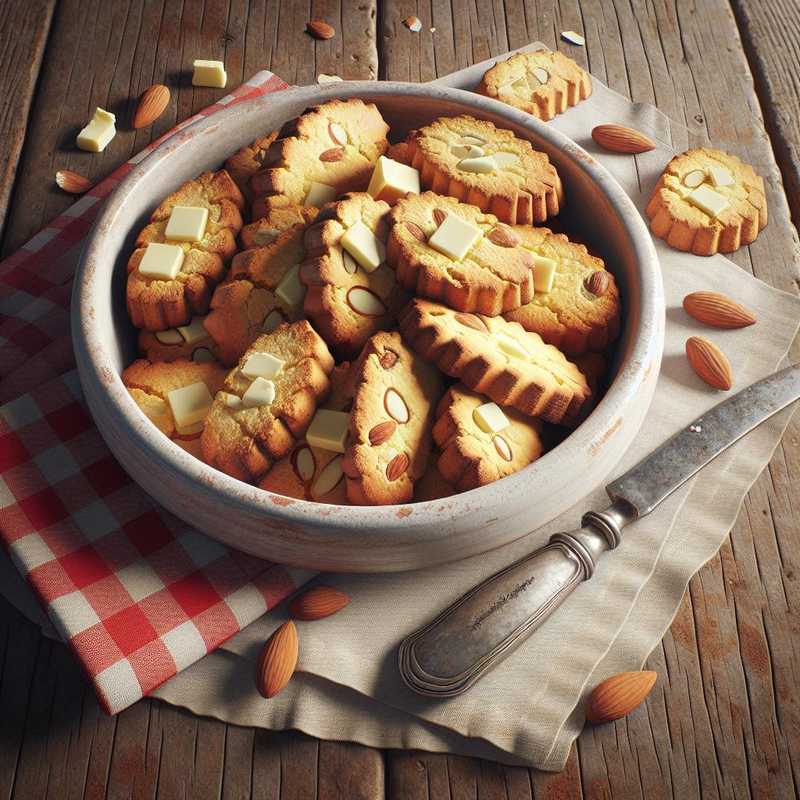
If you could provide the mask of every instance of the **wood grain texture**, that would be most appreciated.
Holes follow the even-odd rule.
[[[3,91],[0,95],[0,173],[0,238],[1,242],[12,189],[25,136],[26,126],[56,0],[33,0],[29,3],[16,0],[0,0],[0,73]]]

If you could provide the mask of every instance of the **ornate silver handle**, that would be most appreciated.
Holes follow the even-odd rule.
[[[409,635],[399,646],[399,668],[404,682],[417,693],[438,697],[450,697],[464,692],[488,670],[509,654],[537,629],[580,583],[592,576],[596,562],[602,553],[617,546],[621,537],[621,529],[635,519],[636,513],[623,501],[617,501],[604,512],[590,512],[583,516],[581,529],[554,534],[547,545],[500,571],[472,589],[426,626]]]

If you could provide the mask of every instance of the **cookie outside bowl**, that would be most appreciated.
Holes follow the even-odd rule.
[[[176,140],[168,140],[131,172],[109,199],[90,236],[75,280],[72,320],[77,362],[88,405],[112,452],[144,489],[171,511],[212,536],[236,548],[286,564],[341,571],[399,571],[455,560],[502,546],[555,517],[604,481],[637,433],[652,398],[663,346],[664,300],[656,256],[647,228],[621,187],[580,146],[525,113],[488,98],[445,87],[395,83],[349,82],[335,85],[296,88],[241,103],[184,129]],[[597,408],[564,442],[521,471],[489,485],[451,497],[421,503],[378,507],[324,506],[271,493],[233,479],[196,460],[157,432],[125,390],[119,375],[136,351],[135,335],[126,318],[119,276],[137,231],[161,199],[187,179],[220,165],[235,151],[309,107],[336,98],[362,98],[377,105],[391,127],[394,140],[443,115],[470,114],[510,130],[548,154],[562,176],[569,208],[592,207],[581,231],[590,243],[606,242],[602,255],[613,268],[623,295],[624,316],[614,380]]]

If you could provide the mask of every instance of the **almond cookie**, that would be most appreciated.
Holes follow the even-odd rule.
[[[394,326],[396,314],[409,298],[397,284],[394,270],[385,264],[385,247],[388,231],[388,204],[374,199],[366,193],[352,193],[327,207],[305,232],[305,258],[300,268],[300,278],[307,288],[304,301],[304,311],[331,348],[341,357],[351,357],[359,353],[366,340],[374,333]]]
[[[242,354],[260,334],[274,330],[284,322],[301,318],[305,289],[298,278],[298,265],[303,257],[303,237],[305,225],[299,224],[285,231],[269,244],[240,252],[233,258],[227,280],[216,288],[211,301],[211,309],[205,321],[205,327],[215,342],[220,361],[229,366],[235,364]]]
[[[387,249],[387,259],[396,272],[398,281],[416,294],[443,301],[453,308],[463,311],[475,311],[494,316],[529,302],[534,296],[533,256],[520,245],[520,240],[507,225],[498,222],[497,218],[473,206],[429,192],[419,195],[410,195],[396,203],[389,216],[391,227]]]
[[[386,151],[388,127],[375,105],[366,103],[359,99],[335,100],[313,108],[301,115],[289,129],[288,135],[273,142],[266,157],[266,169],[252,177],[251,185],[256,201],[253,207],[254,216],[265,216],[270,208],[288,205],[320,207],[347,192],[365,190],[369,183],[375,161]]]
[[[414,485],[414,502],[423,502],[444,499],[457,493],[454,487],[447,482],[442,476],[438,468],[435,454],[432,454],[429,460],[428,466],[424,474]]]
[[[412,499],[414,484],[425,471],[430,448],[432,415],[442,390],[441,378],[436,369],[426,363],[405,346],[397,332],[381,332],[370,338],[353,369],[355,388],[350,416],[349,436],[343,466],[347,482],[347,496],[351,503],[362,505],[381,505],[406,502]]]
[[[441,118],[409,135],[407,141],[410,164],[420,172],[422,188],[449,195],[493,214],[500,220],[507,223],[532,224],[558,214],[563,202],[563,189],[561,180],[546,154],[536,151],[527,140],[517,138],[512,132],[495,127],[492,123],[467,116]]]
[[[240,234],[240,242],[243,249],[247,249],[264,246],[274,241],[283,232],[299,224],[308,225],[317,215],[317,208],[288,205],[271,209],[266,216],[244,226]]]
[[[502,409],[484,396],[474,393],[459,383],[450,388],[439,403],[433,428],[433,437],[441,452],[438,462],[439,473],[460,492],[482,486],[516,472],[533,462],[542,454],[543,448],[540,436],[541,423],[511,408]]]
[[[535,52],[517,54],[506,60],[497,63],[486,72],[477,88],[478,92],[525,111],[542,120],[546,121],[574,106],[591,95],[592,87],[591,76],[574,61],[557,51],[540,50]]]
[[[602,351],[618,336],[620,323],[620,303],[619,292],[612,274],[605,270],[603,261],[589,253],[583,245],[572,242],[563,234],[555,234],[545,228],[535,228],[528,226],[515,226],[512,231],[524,248],[531,253],[534,262],[533,271],[535,294],[529,302],[505,314],[505,318],[520,323],[526,330],[538,333],[546,343],[554,345],[568,356],[576,356],[588,351]]]
[[[558,349],[543,342],[538,334],[525,331],[518,323],[507,321],[501,317],[491,317],[455,311],[439,304],[416,298],[399,315],[399,325],[403,336],[423,358],[434,363],[445,373],[458,379],[473,391],[486,395],[497,404],[515,408],[525,414],[563,425],[574,425],[591,393],[585,377]]]
[[[204,314],[208,309],[213,289],[222,279],[226,263],[236,251],[236,237],[242,226],[241,209],[245,200],[228,174],[223,170],[216,173],[206,173],[182,186],[159,206],[137,238],[136,247],[128,262],[127,303],[129,316],[136,327],[156,331],[187,324],[192,316]],[[170,227],[175,213],[189,212],[203,216],[198,228],[194,233],[171,233]]]
[[[224,165],[226,170],[237,185],[245,198],[251,201],[252,197],[250,181],[253,176],[264,168],[264,164],[270,145],[277,139],[278,132],[272,132],[254,141],[241,149],[227,160]]]
[[[312,445],[306,440],[298,441],[288,456],[277,462],[258,485],[263,489],[294,498],[341,505],[347,503],[346,485],[342,468],[343,456],[340,452]],[[352,399],[349,381],[350,363],[344,362],[335,367],[330,376],[331,388],[329,397],[320,408],[340,412],[349,412]]]
[[[140,330],[138,338],[139,351],[151,362],[170,362],[183,359],[199,362],[212,362],[218,359],[218,347],[204,326],[205,317],[199,316],[193,318],[188,325],[155,332]]]
[[[236,478],[250,482],[260,479],[276,461],[289,453],[296,439],[302,437],[315,412],[318,402],[326,397],[330,387],[329,376],[335,364],[325,344],[306,320],[291,324],[284,324],[271,333],[260,336],[244,354],[239,363],[226,377],[222,390],[217,393],[206,421],[201,440],[203,458],[207,463]]]
[[[646,208],[652,232],[676,249],[705,256],[719,252],[728,253],[753,242],[767,223],[768,217],[764,180],[750,166],[731,154],[710,148],[691,149],[673,157],[660,177]]]
[[[122,380],[134,400],[143,412],[163,434],[194,455],[200,457],[199,441],[205,417],[210,409],[215,393],[221,388],[226,372],[218,363],[198,363],[183,359],[168,363],[153,363],[139,358],[123,371]]]

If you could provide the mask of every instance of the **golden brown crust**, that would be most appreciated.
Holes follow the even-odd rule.
[[[387,259],[396,271],[398,281],[416,294],[444,302],[456,310],[477,312],[493,316],[518,307],[532,299],[534,288],[531,257],[527,250],[496,234],[508,234],[509,227],[499,222],[493,215],[482,212],[477,208],[431,192],[425,192],[421,195],[410,195],[396,204],[389,215],[391,227],[387,248]],[[484,234],[461,261],[456,261],[432,248],[427,242],[448,214],[453,214],[480,229]]]
[[[271,209],[267,215],[243,227],[240,234],[240,241],[243,249],[260,247],[270,244],[283,232],[301,224],[306,225],[313,221],[318,212],[316,208],[287,205],[287,206]]]
[[[704,256],[712,255],[718,252],[728,253],[753,242],[768,222],[768,215],[764,181],[750,166],[731,154],[711,148],[692,149],[673,157],[658,180],[646,209],[652,233],[676,249]],[[698,171],[707,174],[712,165],[724,168],[733,176],[734,184],[730,186],[709,186],[715,192],[724,196],[730,204],[716,217],[710,216],[686,200],[686,195],[692,190],[683,183],[691,173]],[[704,183],[710,184],[707,176]]]
[[[225,168],[246,199],[251,199],[252,195],[250,184],[251,177],[263,169],[265,160],[270,146],[277,138],[278,132],[272,132],[256,140],[242,148],[226,160]]]
[[[166,331],[152,332],[144,329],[139,331],[138,340],[138,346],[140,353],[151,362],[171,362],[184,359],[201,363],[218,360],[219,355],[216,344],[209,335],[188,342],[178,329],[167,329]],[[204,317],[197,317],[192,319],[192,323],[203,323]]]
[[[407,296],[397,284],[394,271],[384,263],[369,273],[345,253],[340,243],[342,236],[360,219],[384,245],[388,232],[387,216],[390,208],[387,203],[375,200],[367,193],[352,193],[327,207],[307,230],[305,236],[305,256],[300,269],[300,278],[307,288],[303,311],[338,355],[349,358],[357,355],[368,338],[378,331],[394,326],[397,313],[407,300]],[[367,293],[372,306],[364,307],[359,302]]]
[[[589,253],[585,246],[572,242],[564,234],[555,234],[545,228],[517,226],[513,228],[521,242],[521,246],[533,254],[555,260],[556,268],[551,292],[537,291],[529,302],[505,314],[505,318],[520,323],[526,330],[538,333],[546,343],[556,346],[567,356],[576,356],[588,351],[602,351],[618,337],[620,325],[620,296],[613,275],[605,270],[603,261]],[[604,280],[591,281],[591,276],[602,271]]]
[[[541,222],[558,213],[563,203],[563,188],[557,172],[546,154],[535,150],[528,141],[517,138],[512,132],[496,127],[490,122],[464,115],[456,117],[444,117],[410,134],[406,141],[411,165],[419,170],[422,187],[440,194],[448,195],[493,214],[501,221],[513,224],[530,224]],[[490,172],[476,172],[466,166],[473,156],[469,154],[493,157],[497,166]],[[472,148],[468,154],[464,148]]]
[[[537,459],[544,452],[540,435],[541,424],[511,408],[503,409],[509,424],[497,432],[486,432],[475,422],[474,411],[490,400],[457,383],[449,389],[438,405],[433,432],[434,440],[442,452],[438,460],[439,473],[458,491],[470,490],[515,473]]]
[[[370,338],[353,368],[354,392],[347,446],[343,466],[347,481],[347,495],[351,503],[362,505],[381,505],[406,502],[412,499],[414,483],[424,474],[430,449],[430,433],[433,411],[441,393],[441,378],[437,371],[406,347],[397,332],[381,332]]]
[[[330,387],[328,376],[334,368],[333,359],[323,341],[306,320],[280,326],[272,333],[260,336],[244,354],[238,366],[229,373],[209,412],[201,440],[204,459],[207,463],[234,477],[250,482],[260,479],[276,461],[289,453],[295,441],[303,435],[316,410],[318,402],[326,396]],[[281,372],[274,378],[275,398],[271,404],[248,407],[228,404],[232,396],[240,400],[252,382],[240,371],[250,354],[257,352],[270,353],[285,362]]]
[[[399,324],[404,338],[424,358],[474,391],[486,395],[500,406],[511,406],[525,414],[556,423],[574,425],[591,393],[585,378],[578,368],[553,346],[545,344],[537,334],[525,331],[519,324],[502,319],[459,312],[426,300],[415,299],[400,313]]]
[[[590,96],[592,89],[591,76],[574,61],[558,51],[541,50],[530,53],[520,53],[497,63],[486,72],[477,88],[478,92],[525,111],[542,120],[549,120]]]

